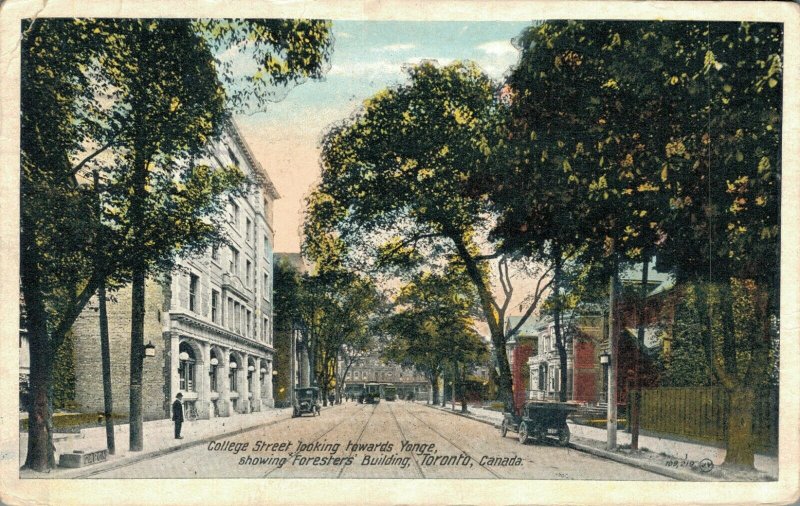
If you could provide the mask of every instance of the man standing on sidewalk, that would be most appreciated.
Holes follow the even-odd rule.
[[[182,439],[181,432],[181,426],[184,419],[183,412],[182,397],[182,393],[179,392],[176,397],[176,399],[172,405],[172,419],[175,424],[175,428],[174,433],[175,439]]]

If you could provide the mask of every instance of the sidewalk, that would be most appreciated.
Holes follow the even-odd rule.
[[[143,423],[144,449],[139,452],[128,452],[129,425],[125,424],[115,425],[116,455],[108,455],[107,461],[81,468],[56,468],[45,474],[29,470],[20,470],[20,479],[64,479],[85,478],[98,473],[140,461],[149,459],[224,436],[229,436],[261,426],[276,423],[291,417],[291,408],[274,409],[268,408],[264,411],[210,419],[183,422],[182,433],[183,439],[174,439],[174,426],[172,421],[168,419],[150,421]],[[68,435],[58,433],[54,434],[57,463],[60,454],[80,450],[88,452],[106,449],[105,425],[81,430],[80,434]],[[26,432],[20,432],[20,464],[25,461],[28,437]]]
[[[615,452],[611,452],[605,449],[607,431],[603,429],[576,424],[568,420],[571,436],[571,445],[576,449],[597,455],[640,467],[659,466],[650,470],[662,474],[660,467],[670,476],[680,479],[708,479],[715,481],[722,479],[731,479],[735,481],[765,479],[760,473],[749,473],[753,476],[740,473],[721,472],[720,467],[725,459],[725,449],[712,446],[644,435],[639,436],[639,447],[642,451],[637,454],[623,448]],[[698,462],[704,459],[710,459],[714,465],[714,472],[708,476],[687,470],[675,475],[673,469],[659,463],[664,460],[676,460],[680,466],[682,462]],[[487,423],[499,428],[503,419],[503,413],[474,406],[468,406],[469,414],[461,415],[459,403],[454,413]],[[778,479],[778,457],[755,454],[755,468],[772,479]],[[619,447],[630,446],[631,435],[623,430],[617,430],[617,443]],[[436,407],[441,410],[453,413],[450,404],[446,408]]]

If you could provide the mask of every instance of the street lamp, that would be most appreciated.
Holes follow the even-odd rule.
[[[600,356],[600,363],[603,365],[607,365],[610,363],[610,359],[611,355],[606,351],[604,351]]]
[[[260,373],[263,375],[265,375],[267,371],[265,367],[264,369],[263,366],[260,370]]]
[[[252,365],[249,365],[247,369],[248,369],[249,372],[253,372],[255,369],[256,368]]]
[[[219,363],[218,359],[215,357],[213,357],[212,359],[211,357],[210,364],[213,366],[217,366]]]
[[[154,357],[155,355],[155,344],[154,346],[150,340],[144,347],[144,356],[147,357]]]
[[[182,361],[187,361],[189,360],[189,356],[187,352],[180,352],[179,356],[179,360]]]

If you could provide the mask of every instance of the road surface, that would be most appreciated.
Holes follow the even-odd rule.
[[[486,424],[406,401],[382,402],[377,405],[364,405],[351,402],[324,409],[320,416],[283,419],[239,435],[219,438],[162,456],[93,475],[92,478],[415,478],[637,480],[667,480],[665,477],[559,446],[555,444],[520,445],[514,432],[502,439],[498,430]]]

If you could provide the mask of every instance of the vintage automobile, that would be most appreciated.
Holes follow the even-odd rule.
[[[302,388],[296,388],[295,390],[293,410],[293,417],[297,417],[310,412],[314,417],[320,414],[320,398],[319,389],[315,387],[304,387]]]
[[[568,446],[570,438],[570,432],[566,422],[568,416],[576,410],[577,404],[569,403],[541,401],[527,401],[523,407],[521,416],[505,411],[500,431],[503,438],[509,430],[517,432],[520,444],[525,444],[531,440],[538,443],[544,442],[546,437],[551,435],[556,436],[560,445]]]

